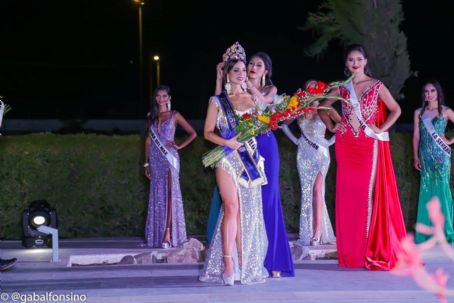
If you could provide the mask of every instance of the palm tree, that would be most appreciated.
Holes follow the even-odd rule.
[[[399,93],[403,87],[405,82],[412,74],[410,70],[410,61],[407,49],[407,40],[405,35],[399,27],[404,18],[400,0],[324,0],[317,12],[309,13],[307,22],[303,29],[313,31],[320,37],[305,51],[308,56],[320,56],[328,48],[330,41],[337,40],[344,45],[359,43],[365,46],[368,53],[369,64],[374,76],[381,79],[389,88],[392,94],[398,98],[402,97]]]

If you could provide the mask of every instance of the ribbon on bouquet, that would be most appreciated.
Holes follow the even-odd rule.
[[[152,127],[150,127],[149,135],[151,139],[161,153],[167,160],[172,167],[178,172],[179,172],[180,166],[179,167],[179,162],[174,155],[169,152],[167,148],[163,145],[159,138],[154,131]]]
[[[354,112],[360,124],[360,127],[363,129],[367,136],[382,141],[389,141],[389,134],[388,132],[376,133],[367,125],[362,116],[360,104],[358,98],[354,89],[352,80],[351,80],[346,83],[346,87],[349,91],[350,97],[350,102],[352,106]]]
[[[261,171],[258,169],[259,155],[257,151],[255,142],[253,138],[252,138],[247,141],[239,148],[236,150],[244,168],[241,174],[240,183],[244,186],[254,186],[263,182],[264,178]],[[218,97],[220,107],[224,112],[229,129],[221,132],[221,136],[226,139],[230,139],[236,135],[235,127],[237,126],[238,122],[237,118],[231,103],[225,93],[221,93]],[[230,154],[233,150],[226,146],[222,146],[226,155]],[[250,153],[247,147],[248,145],[252,152]]]
[[[432,123],[431,119],[427,118],[423,118],[425,119],[421,119],[423,123],[424,126],[437,146],[449,157],[451,157],[451,148],[439,135],[435,129]]]

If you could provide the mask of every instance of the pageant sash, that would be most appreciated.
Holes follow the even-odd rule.
[[[149,135],[151,139],[161,153],[168,161],[171,166],[178,172],[179,172],[180,166],[179,167],[179,162],[174,155],[169,152],[159,139],[159,138],[154,132],[152,127],[150,127]]]
[[[305,132],[301,130],[301,138],[310,146],[316,150],[321,154],[326,157],[329,157],[329,149],[326,147],[318,144],[310,140],[304,133]]]
[[[362,116],[361,111],[360,104],[358,98],[354,89],[352,80],[351,80],[346,84],[346,88],[349,90],[350,96],[350,101],[354,112],[360,124],[360,127],[363,129],[367,136],[376,139],[380,141],[389,141],[389,134],[388,132],[376,133],[366,124]]]
[[[442,139],[436,131],[431,121],[431,119],[427,118],[423,119],[421,119],[423,123],[424,126],[437,146],[448,156],[450,157],[451,155],[451,149],[449,145]]]
[[[247,183],[241,182],[244,185],[249,185],[253,186],[263,181],[263,177],[261,173],[257,167],[259,159],[259,155],[258,155],[255,142],[253,138],[252,138],[246,142],[241,147],[237,149],[238,154],[244,168],[241,174],[240,182],[242,179]],[[236,135],[235,128],[238,123],[236,115],[232,105],[225,94],[223,93],[217,97],[221,108],[224,112],[229,129],[229,130],[220,134],[226,139],[230,139]],[[226,156],[233,151],[233,150],[225,146],[223,146]],[[250,146],[252,151],[252,155],[250,154],[246,145]]]

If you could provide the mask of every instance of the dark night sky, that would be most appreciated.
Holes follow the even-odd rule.
[[[10,118],[143,118],[148,108],[146,101],[141,104],[138,100],[138,42],[137,7],[129,0],[28,1],[0,0],[0,93],[13,108]],[[330,81],[342,78],[342,49],[333,42],[326,55],[318,61],[304,56],[304,50],[314,39],[310,33],[301,31],[296,28],[303,25],[308,11],[314,11],[319,0],[281,0],[265,6],[262,1],[245,1],[241,4],[227,1],[192,1],[148,0],[143,12],[145,75],[148,79],[151,55],[157,53],[161,56],[161,82],[170,85],[173,90],[173,105],[188,118],[203,118],[208,98],[214,90],[215,67],[225,49],[238,39],[249,54],[262,49],[273,57],[274,71],[273,79],[280,92],[292,92],[310,77]],[[418,71],[420,77],[409,79],[404,90],[406,98],[400,101],[404,111],[401,122],[410,122],[412,110],[419,105],[419,92],[421,81],[430,76],[440,80],[445,89],[448,105],[454,107],[450,101],[454,95],[454,84],[452,50],[446,45],[453,27],[453,2],[446,0],[420,1],[404,0],[403,5],[406,19],[402,26],[407,36],[412,69]]]

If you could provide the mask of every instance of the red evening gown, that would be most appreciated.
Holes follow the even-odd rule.
[[[393,268],[396,262],[396,254],[400,247],[400,241],[406,234],[405,224],[402,214],[390,149],[389,141],[381,141],[367,136],[361,127],[356,131],[349,122],[350,115],[355,115],[349,103],[342,103],[342,121],[347,129],[344,134],[337,133],[335,146],[337,166],[336,187],[336,231],[339,266],[344,267],[359,268],[364,267],[370,270],[389,270]],[[362,116],[367,124],[375,123],[378,127],[386,120],[386,108],[384,103],[377,97],[383,82],[377,81],[359,97]],[[340,87],[341,96],[349,101],[349,91],[344,87]]]

